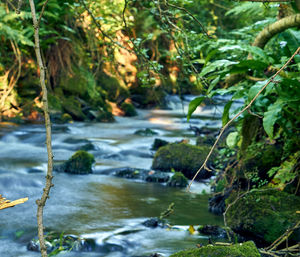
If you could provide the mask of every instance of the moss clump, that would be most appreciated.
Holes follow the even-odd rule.
[[[62,123],[67,123],[72,122],[72,116],[70,114],[66,113],[64,113],[61,117],[60,119]]]
[[[179,252],[172,255],[169,257],[259,257],[261,256],[258,251],[258,250],[255,245],[252,241],[248,241],[248,242],[236,244],[229,246],[211,246],[211,245],[195,249],[192,249]]]
[[[132,117],[137,115],[137,112],[134,106],[130,103],[123,102],[121,105],[121,108],[124,112],[125,116]]]
[[[294,195],[272,189],[265,191],[254,191],[249,193],[239,200],[228,209],[226,216],[228,225],[236,232],[251,238],[256,238],[258,243],[265,244],[265,243],[270,244],[285,232],[288,228],[293,226],[299,219],[299,215],[295,212],[299,209],[300,203],[300,198]],[[228,204],[236,199],[236,194],[232,194],[225,202]],[[292,241],[293,237],[288,240]]]
[[[180,172],[175,172],[175,173],[168,182],[167,185],[173,187],[186,187],[188,185],[188,181],[186,177]]]
[[[178,144],[174,143],[173,144],[169,144],[160,148],[156,153],[153,160],[152,168],[163,171],[171,171],[172,168],[177,171],[181,171],[187,178],[191,179],[195,174],[199,168],[202,164],[209,151],[209,146],[195,146],[183,143]],[[213,173],[203,170],[199,173],[198,179],[205,179],[210,177]],[[214,157],[210,158],[213,159]]]
[[[75,174],[87,174],[92,173],[92,165],[95,161],[94,156],[91,154],[83,150],[78,150],[65,164],[65,172]]]

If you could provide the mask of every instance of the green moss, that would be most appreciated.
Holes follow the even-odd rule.
[[[134,106],[130,103],[123,102],[121,105],[121,109],[124,111],[125,115],[125,116],[132,117],[137,115],[137,112]]]
[[[75,174],[85,174],[92,173],[92,165],[95,161],[94,156],[91,154],[85,151],[81,150],[78,150],[65,164],[65,172]]]
[[[65,98],[62,102],[63,109],[69,114],[71,115],[74,120],[77,120],[82,121],[86,119],[86,117],[82,111],[81,108],[81,104],[75,97],[71,96],[72,97]]]
[[[260,240],[269,244],[271,243],[280,236],[300,218],[297,216],[296,212],[299,208],[300,204],[300,198],[294,195],[272,189],[266,190],[260,191],[254,191],[249,193],[239,200],[228,209],[226,216],[228,225],[235,231],[239,233],[260,239]],[[235,200],[237,195],[233,194],[226,200],[227,205]]]
[[[192,249],[184,251],[179,252],[172,255],[169,257],[259,257],[261,256],[258,251],[258,250],[255,245],[252,241],[248,241],[248,242],[236,244],[231,246],[207,246],[195,249]]]
[[[62,107],[61,100],[56,96],[49,93],[48,96],[48,100],[49,110],[52,111],[56,112],[60,112],[62,111]]]
[[[168,186],[175,187],[186,187],[188,185],[188,181],[186,177],[180,172],[175,172],[175,173],[171,178],[169,182],[167,184]]]
[[[242,158],[241,164],[239,168],[249,175],[251,178],[251,174],[256,174],[262,179],[267,179],[270,177],[266,174],[270,169],[275,166],[279,166],[281,162],[282,150],[282,145],[274,145],[266,144],[263,142],[259,142],[257,143],[252,143],[248,148],[246,154]]]
[[[209,135],[207,136],[202,137],[202,136],[197,137],[196,144],[197,146],[206,145],[212,146],[214,143],[216,139],[214,136]]]
[[[182,143],[178,144],[174,143],[173,144],[169,144],[160,148],[156,153],[152,164],[152,168],[155,169],[165,171],[171,171],[172,168],[177,171],[181,171],[187,178],[192,178],[196,172],[202,164],[209,151],[209,146],[195,146],[187,144]],[[199,174],[201,176],[205,171],[203,173]],[[214,157],[210,158],[213,159]]]
[[[97,79],[97,84],[101,86],[107,93],[107,96],[108,100],[116,102],[120,102],[124,100],[130,96],[128,89],[122,86],[121,85],[117,78],[107,75],[104,72],[100,74]]]
[[[60,119],[62,123],[68,123],[72,121],[72,116],[67,113],[64,113],[61,117]]]

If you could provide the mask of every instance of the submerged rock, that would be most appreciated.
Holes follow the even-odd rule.
[[[188,181],[186,177],[180,172],[175,172],[175,173],[168,182],[167,185],[173,187],[186,187],[188,185]]]
[[[152,165],[152,168],[156,170],[166,171],[170,171],[173,169],[177,171],[181,171],[187,178],[192,179],[195,174],[202,164],[209,151],[209,146],[195,146],[183,143],[177,144],[173,143],[162,147],[156,152]],[[202,170],[197,177],[197,179],[205,179],[210,178],[213,174],[213,172],[202,169]],[[210,166],[210,160],[207,165]]]
[[[288,194],[284,192],[271,189],[269,190],[259,191],[254,191],[250,192],[243,197],[237,200],[227,211],[226,216],[227,224],[236,232],[247,238],[250,238],[256,241],[259,245],[271,244],[289,228],[293,227],[299,219],[299,215],[295,212],[299,210],[300,202],[300,198],[294,195]],[[296,243],[300,241],[300,230],[298,229],[293,233],[289,239],[289,243],[295,242]],[[236,200],[236,195],[232,194],[226,202],[228,204]]]
[[[208,235],[214,237],[223,238],[227,238],[227,232],[224,228],[214,225],[203,225],[205,226],[200,226],[198,229],[199,232],[205,235]]]
[[[152,218],[148,219],[141,224],[147,227],[153,228],[160,227],[164,227],[163,221],[158,218]]]
[[[91,154],[85,151],[81,150],[79,150],[67,161],[64,163],[60,165],[55,165],[53,168],[54,171],[60,172],[64,172],[72,174],[87,174],[92,173],[92,165],[95,161],[94,156]]]
[[[142,136],[151,136],[159,134],[153,130],[149,128],[145,128],[147,129],[141,129],[134,132],[134,134]]]
[[[244,243],[240,243],[228,246],[216,246],[210,245],[195,249],[192,249],[179,252],[172,255],[169,257],[259,257],[261,256],[253,241],[249,241]]]
[[[167,182],[169,180],[169,176],[168,174],[157,171],[148,170],[144,169],[138,169],[134,168],[124,167],[125,168],[120,168],[112,169],[105,171],[103,171],[103,173],[108,174],[112,174],[116,176],[125,178],[130,179],[138,179],[143,180],[148,182],[163,183]]]

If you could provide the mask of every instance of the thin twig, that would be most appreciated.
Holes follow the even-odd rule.
[[[246,107],[245,107],[238,113],[229,121],[222,127],[218,136],[215,142],[211,148],[203,164],[198,170],[194,176],[187,189],[187,191],[189,191],[192,184],[195,179],[201,170],[206,167],[208,161],[217,145],[220,139],[224,132],[234,120],[238,117],[244,112],[250,108],[254,102],[258,97],[271,82],[277,77],[280,72],[286,68],[286,67],[300,51],[300,46],[285,64],[272,76],[269,80],[260,90],[250,102]]]
[[[46,181],[41,198],[36,201],[37,207],[37,216],[38,230],[38,234],[40,245],[40,249],[42,257],[47,257],[47,248],[45,244],[44,234],[43,217],[43,212],[46,202],[49,197],[50,190],[54,185],[52,184],[53,174],[52,176],[53,166],[53,157],[51,141],[51,124],[49,112],[48,105],[47,89],[45,81],[45,71],[46,69],[43,63],[41,53],[39,33],[39,24],[37,19],[34,0],[29,0],[30,4],[31,11],[34,29],[35,49],[37,60],[38,66],[40,70],[40,84],[42,89],[43,97],[43,108],[45,120],[46,134],[46,141],[48,157],[48,165],[47,170]]]
[[[38,26],[40,26],[40,23],[45,10],[45,8],[48,2],[48,0],[46,0],[43,5],[42,8],[38,21]]]
[[[200,26],[204,34],[209,38],[211,38],[208,33],[204,26],[193,14],[186,9],[182,7],[171,4],[167,1],[165,1],[166,5],[173,8],[183,11],[189,15],[189,16],[193,18],[193,20],[197,22]]]

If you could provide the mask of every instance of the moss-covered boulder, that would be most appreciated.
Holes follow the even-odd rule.
[[[300,202],[300,197],[280,191],[272,189],[269,190],[253,191],[236,201],[227,211],[226,216],[227,224],[236,232],[246,237],[254,239],[258,244],[262,245],[271,243],[284,233],[289,228],[293,226],[299,219],[299,215],[295,212],[299,210]],[[296,232],[289,240],[289,242],[293,241],[300,241],[300,231]],[[236,196],[233,192],[226,201],[227,205],[236,200]]]
[[[122,107],[120,108],[124,111],[124,115],[128,117],[132,117],[137,115],[137,112],[134,106],[132,105],[134,104],[123,102],[120,107]]]
[[[173,144],[169,144],[160,148],[156,153],[153,160],[152,167],[154,169],[164,171],[170,171],[173,169],[177,171],[181,171],[186,177],[190,179],[194,176],[197,171],[201,166],[209,151],[209,146],[195,146],[183,143],[178,144],[174,143]],[[200,179],[206,179],[212,176],[213,173],[204,169],[202,169],[197,178]],[[211,165],[209,161],[208,166]]]
[[[216,246],[210,245],[195,249],[192,249],[179,252],[172,255],[169,257],[259,257],[261,256],[253,241],[249,241],[244,243],[240,243],[228,246]]]
[[[79,150],[65,163],[64,164],[64,172],[74,174],[87,174],[92,173],[92,165],[95,161],[94,156],[91,154],[83,150]]]
[[[175,173],[168,182],[167,185],[173,187],[186,187],[188,185],[188,181],[186,177],[180,172],[175,172]]]

